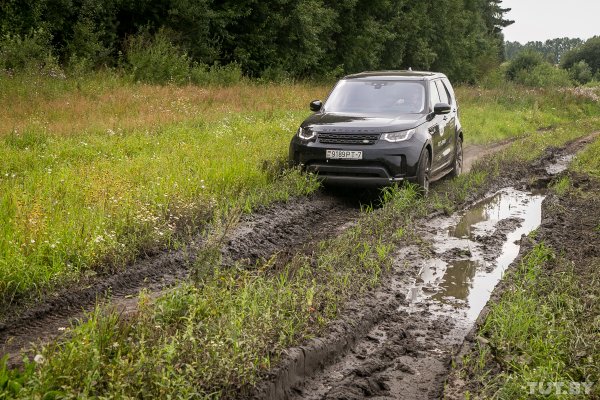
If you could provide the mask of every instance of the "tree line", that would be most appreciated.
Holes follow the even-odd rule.
[[[539,41],[530,41],[525,44],[515,41],[507,41],[505,44],[505,55],[507,60],[512,61],[521,53],[525,51],[534,51],[541,54],[547,61],[557,65],[561,62],[562,56],[574,49],[582,45],[585,42],[579,38],[572,38],[565,37],[546,40],[545,42]]]
[[[172,74],[184,68],[236,65],[246,76],[274,78],[285,76],[297,78],[332,76],[366,70],[411,68],[446,72],[453,80],[472,82],[499,64],[505,55],[502,28],[512,23],[503,17],[508,10],[502,7],[502,0],[344,0],[37,0],[2,0],[0,7],[0,68],[17,70],[34,61],[38,64],[54,61],[64,68],[76,66],[88,69],[122,66],[140,70],[152,66],[155,70],[170,60],[181,65],[150,73]]]
[[[600,81],[600,36],[596,36],[585,41],[581,39],[561,38],[549,40],[545,42],[529,42],[524,45],[517,42],[507,42],[505,46],[506,56],[508,62],[506,66],[506,77],[510,80],[533,86],[562,86],[572,84],[585,84],[595,81]]]

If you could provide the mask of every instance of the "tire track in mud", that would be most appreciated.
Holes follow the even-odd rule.
[[[22,361],[20,353],[23,349],[30,349],[33,344],[48,342],[59,337],[66,328],[82,319],[100,303],[108,304],[122,313],[133,312],[137,306],[137,296],[141,290],[147,290],[150,297],[156,297],[169,288],[188,278],[197,254],[203,247],[203,238],[199,236],[183,250],[168,251],[139,260],[122,271],[111,275],[99,276],[90,281],[77,283],[52,295],[40,303],[24,310],[0,324],[0,359],[7,354],[10,367],[18,366]],[[323,190],[315,194],[266,207],[250,215],[243,216],[241,220],[223,240],[222,255],[224,266],[239,262],[249,267],[262,260],[267,260],[274,255],[283,260],[290,257],[297,251],[306,251],[310,243],[335,235],[352,225],[359,217],[361,203],[368,203],[374,199],[374,192],[368,193],[357,199],[348,192]]]
[[[109,304],[124,313],[134,311],[137,305],[137,296],[140,291],[146,289],[151,297],[156,297],[178,282],[187,279],[197,253],[202,247],[203,240],[199,235],[185,250],[167,251],[139,260],[124,270],[111,275],[103,275],[78,283],[50,296],[40,303],[24,310],[15,308],[15,315],[0,324],[0,357],[9,356],[9,366],[18,366],[21,362],[20,352],[24,349],[31,349],[32,344],[54,340],[62,334],[62,329],[81,319],[99,303]],[[310,244],[338,234],[353,225],[360,216],[360,204],[371,204],[376,197],[373,192],[362,192],[359,199],[354,192],[323,190],[315,194],[268,207],[245,217],[225,239],[222,253],[225,266],[239,260],[250,267],[260,260],[268,259],[275,254],[282,263],[299,251],[310,251]],[[367,319],[374,322],[383,319],[386,313],[369,310]],[[487,155],[505,148],[507,143],[487,148],[481,155]],[[385,310],[385,300],[377,298],[373,305]],[[474,160],[478,158],[474,149],[464,157]],[[394,295],[387,304],[397,306],[398,297]],[[354,327],[354,320],[349,324]]]
[[[445,276],[452,262],[460,263],[475,256],[482,262],[470,272],[472,280],[476,280],[479,272],[488,273],[501,272],[498,267],[490,267],[490,263],[511,265],[514,259],[505,259],[504,255],[507,245],[518,246],[514,257],[519,257],[518,237],[536,226],[531,224],[522,232],[523,226],[530,224],[525,215],[510,215],[499,219],[492,226],[469,220],[468,210],[479,207],[477,203],[471,203],[460,214],[470,228],[468,246],[435,246],[440,234],[445,233],[462,223],[456,215],[448,217],[432,216],[421,221],[424,226],[417,231],[431,246],[409,246],[401,249],[395,254],[392,272],[379,289],[347,304],[341,318],[333,323],[327,335],[309,341],[300,347],[289,349],[282,356],[281,361],[255,389],[253,396],[257,399],[405,399],[441,398],[453,358],[465,339],[471,335],[475,321],[494,287],[489,288],[488,295],[478,307],[476,313],[469,313],[464,301],[445,294],[444,282],[454,278]],[[502,188],[511,187],[534,191],[547,186],[554,175],[567,168],[572,156],[597,137],[597,133],[568,143],[563,149],[549,148],[544,156],[532,163],[512,170],[492,185],[493,193]],[[541,208],[541,196],[523,194],[517,200],[530,214],[528,207]],[[437,273],[428,279],[426,270],[428,265]],[[488,195],[482,202],[493,200],[494,195]]]
[[[21,364],[20,351],[35,343],[51,341],[60,335],[65,328],[82,319],[99,303],[109,303],[124,314],[136,309],[138,292],[146,289],[151,297],[157,296],[180,281],[188,278],[190,266],[194,263],[198,251],[202,248],[203,238],[198,235],[184,250],[168,251],[140,259],[123,271],[82,280],[50,295],[40,303],[26,308],[20,305],[14,306],[14,315],[0,322],[0,358],[8,354],[10,366]],[[356,193],[341,190],[323,190],[318,194],[265,208],[245,217],[233,232],[225,238],[222,254],[224,265],[230,265],[237,261],[241,261],[250,266],[261,260],[266,260],[277,253],[277,263],[282,264],[291,259],[297,251],[310,251],[310,243],[338,234],[354,224],[358,218],[360,204],[371,204],[377,196],[372,192],[361,193],[356,199]],[[468,146],[465,150],[466,169],[479,153],[486,154],[501,150],[506,144],[487,146]]]

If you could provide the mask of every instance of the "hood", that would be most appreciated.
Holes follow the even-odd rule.
[[[415,128],[425,122],[427,116],[423,114],[410,114],[395,116],[351,115],[347,115],[335,113],[316,113],[306,119],[301,126],[319,132],[376,133],[381,133],[405,130]]]

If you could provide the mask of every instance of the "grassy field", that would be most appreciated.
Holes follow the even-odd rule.
[[[35,298],[82,276],[121,268],[141,253],[179,245],[213,217],[233,208],[250,211],[256,206],[308,193],[318,188],[315,180],[281,168],[292,133],[307,114],[308,101],[325,96],[329,88],[307,84],[269,85],[242,84],[231,88],[159,87],[132,84],[101,76],[79,82],[2,78],[4,104],[0,135],[0,228],[0,291],[3,307],[21,298]],[[446,183],[428,200],[418,199],[413,188],[386,191],[384,209],[364,215],[360,224],[340,237],[320,243],[316,255],[317,269],[301,254],[280,270],[270,270],[268,264],[252,271],[216,270],[151,303],[142,293],[139,312],[129,320],[101,306],[88,322],[69,331],[63,341],[38,349],[44,362],[27,362],[24,371],[0,370],[0,398],[167,397],[223,397],[253,383],[283,349],[322,329],[336,314],[349,295],[376,286],[389,264],[388,254],[399,241],[404,240],[412,219],[434,208],[450,211],[513,160],[534,158],[548,146],[557,146],[600,127],[600,106],[593,96],[576,92],[533,90],[512,87],[502,90],[458,89],[467,144],[483,144],[511,137],[521,138],[506,153],[480,164],[472,173]],[[199,262],[198,270],[214,270]]]
[[[140,254],[175,246],[179,239],[199,230],[214,214],[235,206],[248,212],[257,205],[308,193],[316,188],[315,182],[292,171],[282,172],[289,140],[297,126],[308,113],[307,104],[312,98],[324,98],[329,88],[310,84],[260,85],[245,83],[232,87],[156,86],[133,84],[111,75],[100,75],[83,80],[57,80],[29,77],[1,77],[3,108],[0,112],[0,261],[0,304],[7,306],[16,301],[35,298],[82,276],[121,268]],[[598,104],[592,97],[570,92],[520,89],[512,86],[504,89],[486,90],[459,87],[458,94],[462,108],[461,115],[468,143],[484,143],[534,132],[544,127],[571,129],[572,123],[596,123]]]
[[[139,254],[172,245],[182,236],[196,231],[216,213],[235,206],[250,211],[254,206],[308,193],[316,188],[315,182],[294,172],[282,170],[290,138],[306,113],[303,109],[318,89],[309,85],[263,86],[244,85],[233,88],[123,86],[100,79],[81,83],[56,81],[22,82],[4,78],[1,83],[3,107],[0,126],[0,304],[7,305],[16,297],[35,296],[61,283],[76,280],[81,274],[120,268]]]

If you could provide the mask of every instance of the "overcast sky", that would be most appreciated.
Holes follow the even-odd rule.
[[[600,35],[600,0],[502,0],[502,8],[513,8],[506,16],[507,19],[515,20],[515,24],[503,29],[506,41],[518,41],[524,44],[529,41],[542,41],[559,37],[566,37],[587,39],[596,35]]]

